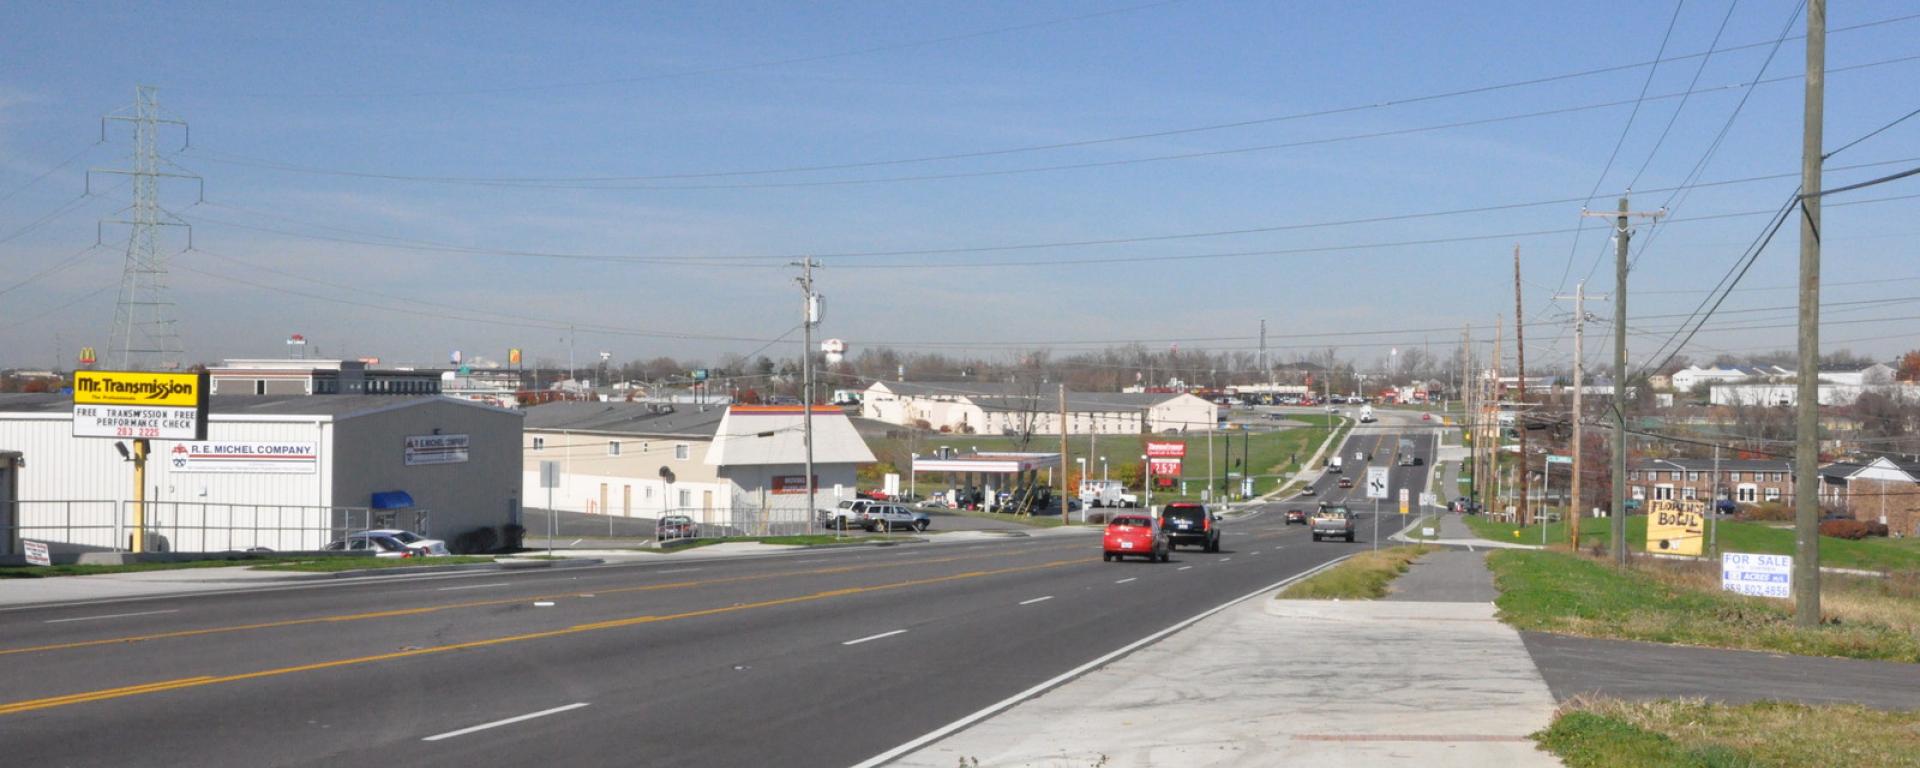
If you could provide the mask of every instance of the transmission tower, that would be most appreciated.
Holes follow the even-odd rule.
[[[92,172],[130,176],[133,189],[132,205],[118,214],[129,218],[103,219],[98,237],[103,238],[106,223],[128,225],[130,230],[113,328],[106,359],[122,370],[176,369],[184,365],[184,353],[167,287],[168,262],[171,256],[160,248],[161,227],[185,227],[191,249],[191,227],[159,204],[159,187],[161,178],[189,179],[200,185],[201,179],[160,156],[157,146],[160,125],[178,125],[186,135],[187,123],[162,116],[153,86],[137,86],[133,107],[102,117],[101,140],[106,141],[108,121],[132,123],[135,132],[131,169],[91,169],[88,174],[90,189]]]

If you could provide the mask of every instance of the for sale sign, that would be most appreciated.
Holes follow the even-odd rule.
[[[1786,599],[1791,599],[1793,560],[1792,556],[1725,552],[1722,556],[1723,590],[1747,595]]]

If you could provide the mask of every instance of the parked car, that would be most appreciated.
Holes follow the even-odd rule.
[[[693,538],[697,536],[697,524],[687,515],[668,515],[660,518],[656,525],[656,537],[660,540],[667,540],[685,538]]]
[[[341,539],[328,544],[325,549],[335,551],[370,551],[377,557],[419,557],[448,555],[449,551],[442,540],[425,538],[411,532],[397,529],[377,529],[350,533]]]
[[[1288,509],[1285,515],[1285,525],[1300,524],[1305,525],[1309,524],[1309,519],[1305,511],[1301,509]]]
[[[1422,413],[1422,421],[1428,422],[1432,421],[1432,413]]]
[[[1117,515],[1108,523],[1103,536],[1103,559],[1110,562],[1129,555],[1143,555],[1150,561],[1167,562],[1170,558],[1171,545],[1164,530],[1155,518],[1144,514],[1125,513]]]
[[[1201,546],[1207,552],[1219,552],[1221,533],[1218,524],[1219,516],[1210,512],[1203,504],[1191,502],[1174,502],[1163,507],[1160,516],[1161,527],[1166,530],[1170,547],[1176,548],[1180,545]]]
[[[1343,476],[1338,480],[1337,485],[1340,488],[1351,488],[1353,485],[1353,480],[1349,477]]]
[[[930,517],[924,513],[911,510],[901,505],[886,503],[870,503],[859,514],[859,525],[871,532],[890,532],[897,529],[910,529],[924,532],[930,525]]]
[[[1341,538],[1350,543],[1354,541],[1355,533],[1355,523],[1348,508],[1342,505],[1331,505],[1323,504],[1316,511],[1310,522],[1310,532],[1313,540],[1317,542],[1327,538]]]
[[[877,503],[867,499],[842,500],[834,509],[822,512],[821,522],[825,527],[844,530],[850,527],[857,527],[863,524],[860,516],[868,506]]]

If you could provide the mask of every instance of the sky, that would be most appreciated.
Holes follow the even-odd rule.
[[[685,358],[798,353],[801,297],[794,260],[813,256],[826,311],[815,338],[1004,359],[1037,347],[1060,353],[1137,341],[1151,348],[1254,350],[1261,319],[1275,360],[1329,347],[1364,364],[1412,346],[1450,355],[1466,331],[1486,354],[1498,320],[1513,324],[1514,249],[1519,250],[1529,366],[1566,366],[1572,355],[1570,292],[1586,276],[1591,294],[1614,293],[1609,224],[1580,210],[1611,210],[1630,186],[1634,210],[1668,209],[1665,220],[1635,222],[1629,339],[1636,364],[1649,363],[1757,239],[1799,182],[1804,20],[1795,1],[1627,2],[1609,10],[1551,2],[1105,1],[521,4],[0,3],[11,28],[0,54],[0,366],[67,366],[81,346],[107,348],[128,238],[125,177],[88,171],[130,167],[132,131],[101,116],[129,111],[138,85],[153,85],[169,118],[157,146],[183,178],[161,182],[161,205],[190,226],[161,234],[187,358],[285,357],[292,333],[310,339],[308,354],[424,365],[501,359],[516,346],[531,360]],[[1827,198],[1823,345],[1887,358],[1920,345],[1920,261],[1913,258],[1920,177]],[[1829,15],[1825,136],[1829,152],[1920,107],[1920,18],[1906,1],[1836,3]],[[1798,232],[1789,221],[1682,353],[1697,359],[1792,347]],[[1828,188],[1920,165],[1920,117],[1833,154]],[[1589,300],[1588,366],[1610,351],[1613,304]]]

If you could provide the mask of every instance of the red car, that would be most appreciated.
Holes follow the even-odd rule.
[[[1431,421],[1432,417],[1431,413],[1422,413],[1422,421]]]
[[[1165,531],[1152,516],[1141,514],[1122,514],[1112,518],[1105,530],[1103,538],[1103,559],[1110,562],[1128,555],[1143,555],[1150,561],[1166,562],[1170,560],[1170,546]]]
[[[1285,520],[1285,525],[1291,525],[1296,523],[1306,525],[1309,521],[1305,511],[1301,509],[1290,509],[1286,511]]]
[[[1348,477],[1341,477],[1337,483],[1338,488],[1350,488],[1354,485],[1352,479]]]

